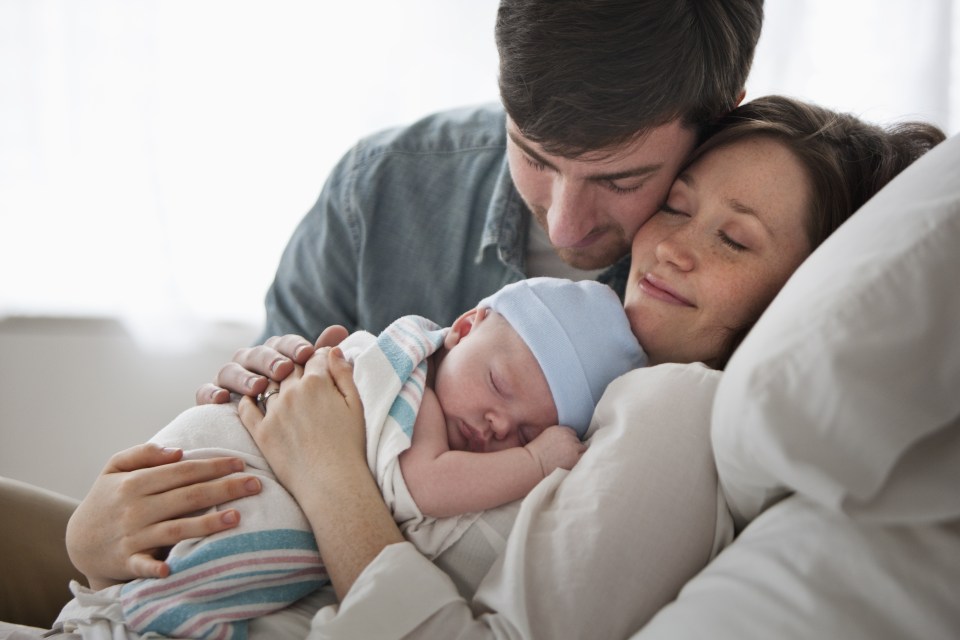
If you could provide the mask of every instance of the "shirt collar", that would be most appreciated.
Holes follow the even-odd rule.
[[[530,215],[512,181],[506,156],[504,156],[486,214],[485,224],[479,249],[475,259],[477,263],[481,262],[487,249],[496,246],[499,258],[502,263],[516,270],[522,274],[524,265],[527,227]]]

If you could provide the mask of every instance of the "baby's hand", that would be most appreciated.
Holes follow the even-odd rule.
[[[555,468],[571,469],[576,463],[586,449],[586,445],[580,441],[573,429],[561,426],[550,426],[525,447],[539,463],[544,477],[548,476]]]

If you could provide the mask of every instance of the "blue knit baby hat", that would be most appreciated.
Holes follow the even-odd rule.
[[[609,383],[626,372],[646,364],[646,356],[632,332],[620,299],[609,286],[593,281],[576,282],[564,279],[542,277],[523,280],[506,286],[480,302],[477,307],[488,308],[502,315],[526,343],[543,370],[557,408],[560,424],[574,429],[582,439],[586,432],[596,405]]]

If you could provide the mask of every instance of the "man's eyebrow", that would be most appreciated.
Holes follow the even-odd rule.
[[[514,131],[508,129],[508,135],[512,141],[526,153],[539,163],[541,163],[552,169],[556,170],[556,168],[551,162],[544,158],[519,137]]]
[[[600,173],[586,177],[587,179],[595,181],[612,181],[629,178],[652,175],[656,173],[662,169],[664,163],[652,163],[612,173]],[[542,164],[556,171],[556,167],[548,160],[539,154],[512,131],[508,131],[509,138],[528,155],[537,162]]]

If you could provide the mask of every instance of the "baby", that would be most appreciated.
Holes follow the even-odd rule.
[[[459,538],[481,511],[522,498],[554,468],[572,468],[585,448],[582,442],[595,406],[609,382],[646,362],[616,294],[604,284],[537,277],[508,285],[443,329],[426,319],[410,315],[394,322],[378,336],[357,331],[340,346],[352,361],[366,419],[368,464],[404,535],[428,557],[435,558]],[[309,525],[294,500],[277,481],[241,423],[235,405],[202,405],[187,410],[150,440],[159,444],[185,448],[185,457],[239,456],[246,461],[246,472],[260,476],[261,493],[220,507],[238,509],[242,515],[238,528],[174,545],[167,559],[172,573],[165,579],[139,579],[120,587],[124,625],[140,633],[154,632],[173,637],[244,637],[246,620],[288,605],[322,585],[326,575]]]

